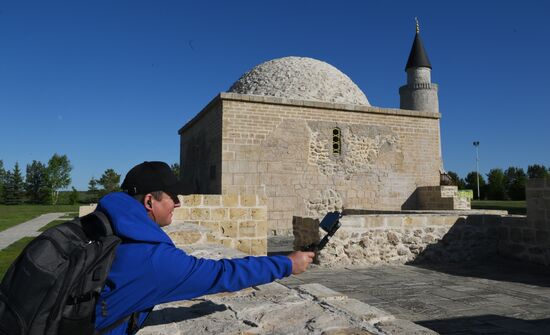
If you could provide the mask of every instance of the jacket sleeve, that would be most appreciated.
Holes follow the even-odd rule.
[[[235,259],[224,259],[220,260],[202,259],[188,255],[182,250],[166,244],[160,244],[151,259],[157,280],[158,301],[153,304],[157,304],[171,301],[191,299],[204,295],[222,292],[230,292],[253,286],[264,284],[290,275],[292,270],[291,260],[286,256],[273,256],[247,257]]]

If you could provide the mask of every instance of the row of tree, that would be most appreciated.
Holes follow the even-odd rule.
[[[92,177],[88,184],[88,190],[87,192],[90,196],[89,202],[96,202],[104,195],[113,192],[120,191],[120,181],[121,175],[117,174],[113,169],[107,169],[99,179]],[[179,177],[180,168],[178,163],[171,164],[171,168],[175,175]],[[98,189],[98,185],[102,185],[102,189]]]
[[[111,192],[120,191],[120,174],[118,174],[112,169],[107,169],[102,175],[99,179],[92,177],[88,184],[88,193],[90,196],[89,202],[96,202],[103,196]],[[102,188],[98,188],[98,185],[102,186]]]
[[[510,167],[505,170],[499,168],[491,169],[485,178],[481,173],[479,176],[479,188],[480,194],[479,199],[502,200],[525,200],[525,187],[527,179],[544,178],[550,176],[550,169],[542,165],[535,164],[529,165],[526,173],[523,168],[514,167]],[[449,171],[448,173],[454,181],[459,189],[469,189],[474,190],[474,199],[478,199],[477,188],[477,181],[478,177],[475,171],[469,172],[464,179],[460,178],[456,173]]]
[[[66,155],[60,155],[56,153],[50,159],[47,164],[35,160],[26,166],[26,175],[25,179],[17,162],[12,170],[5,170],[1,159],[0,161],[0,203],[11,205],[20,204],[26,200],[31,203],[44,204],[48,203],[57,204],[59,197],[59,190],[68,187],[71,182],[70,174],[72,167],[69,160]]]
[[[2,159],[0,162],[0,204],[15,205],[24,203],[39,204],[57,204],[59,200],[59,191],[68,187],[71,182],[71,175],[72,167],[67,155],[54,154],[50,159],[47,164],[34,160],[31,164],[27,164],[25,177],[23,177],[22,171],[17,162],[12,170],[5,170]],[[99,179],[92,178],[89,184],[88,197],[88,201],[95,202],[105,194],[119,190],[120,176],[112,169],[107,169]],[[73,186],[67,201],[71,204],[76,204],[79,200],[79,193]]]
[[[34,160],[31,164],[27,164],[25,178],[17,161],[12,170],[6,170],[2,160],[0,160],[0,204],[16,205],[24,203],[41,204],[57,204],[59,200],[59,191],[68,187],[71,182],[71,175],[72,167],[67,155],[60,155],[56,153],[50,159],[47,164]],[[116,173],[114,169],[106,169],[99,179],[92,177],[89,182],[85,202],[96,202],[107,193],[120,191],[120,183],[121,175]],[[79,193],[73,186],[67,201],[71,204],[76,204],[79,200]],[[170,166],[177,177],[179,175],[179,164],[175,163]]]

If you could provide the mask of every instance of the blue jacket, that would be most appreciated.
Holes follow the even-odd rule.
[[[110,219],[116,234],[124,240],[117,248],[115,259],[96,306],[95,329],[103,329],[134,312],[142,312],[139,317],[140,326],[155,305],[172,301],[190,299],[209,294],[228,291],[235,291],[248,287],[263,284],[291,275],[292,265],[290,260],[287,256],[255,257],[248,257],[237,259],[209,260],[196,258],[175,247],[172,241],[160,227],[148,217],[144,206],[125,193],[111,193],[101,199],[97,208],[104,212]],[[129,323],[126,322],[106,334],[124,334]]]

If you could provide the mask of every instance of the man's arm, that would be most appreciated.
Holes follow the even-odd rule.
[[[191,299],[208,294],[236,291],[248,287],[264,284],[294,274],[303,273],[314,258],[314,252],[294,252],[287,256],[263,256],[216,260],[195,258],[172,246],[160,246],[151,259],[156,277],[156,297],[151,297],[155,302],[150,305],[171,301]]]

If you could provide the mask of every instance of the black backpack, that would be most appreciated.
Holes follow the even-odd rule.
[[[28,244],[6,273],[0,285],[0,335],[51,335],[80,334],[85,335],[94,333],[95,307],[100,292],[103,287],[115,255],[115,250],[121,239],[114,235],[109,219],[100,210],[48,229]]]

